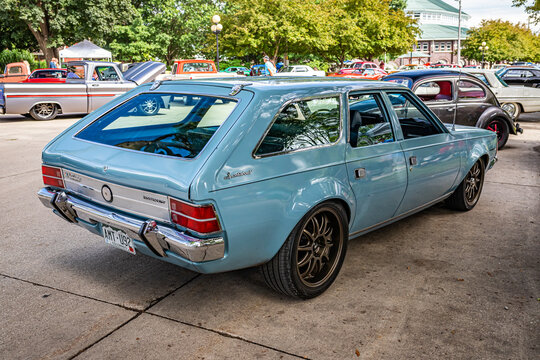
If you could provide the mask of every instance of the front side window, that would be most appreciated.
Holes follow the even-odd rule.
[[[427,114],[413,102],[411,97],[408,94],[396,92],[397,93],[388,93],[393,109],[398,117],[404,138],[405,139],[409,139],[437,134],[442,132]]]
[[[133,150],[177,157],[184,158],[193,158],[197,156],[221,125],[228,117],[236,106],[237,101],[208,96],[200,96],[160,93],[140,94],[102,116],[78,133],[76,138],[112,146]]]
[[[460,80],[458,83],[458,99],[480,99],[485,98],[486,94],[484,90],[480,85],[468,80]]]
[[[438,81],[431,81],[425,82],[419,85],[414,92],[422,101],[427,102],[434,102],[449,101],[453,99],[452,92],[452,82],[445,80],[440,80]]]
[[[110,66],[97,66],[94,68],[94,72],[92,78],[92,79],[98,81],[118,81],[119,77],[117,72],[114,67]]]
[[[350,134],[349,141],[352,147],[361,147],[389,142],[393,142],[394,138],[391,126],[388,120],[382,111],[381,100],[378,96],[371,94],[351,94],[349,97],[349,124]]]
[[[323,145],[334,143],[339,139],[340,133],[340,103],[338,97],[329,97],[297,101],[290,103],[283,108],[277,116],[274,122],[260,143],[255,153],[256,156],[262,156],[277,153],[286,152]]]

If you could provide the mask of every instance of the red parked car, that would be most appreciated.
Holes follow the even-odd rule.
[[[330,75],[327,76],[348,78],[355,79],[360,79],[379,80],[384,76],[388,75],[387,72],[379,68],[366,68],[362,69],[357,69],[350,73],[340,74],[339,73]]]
[[[46,69],[38,69],[32,72],[30,76],[25,80],[21,82],[28,83],[65,83],[67,76],[67,69],[51,68]]]
[[[353,63],[352,67],[342,69],[337,72],[338,75],[347,74],[353,73],[355,70],[362,69],[378,68],[380,67],[376,64],[372,62],[364,61],[361,61]]]

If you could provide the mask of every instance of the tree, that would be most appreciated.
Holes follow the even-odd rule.
[[[320,11],[320,1],[314,0],[270,0],[253,2],[249,0],[229,0],[224,10],[223,19],[223,47],[225,52],[239,56],[252,56],[261,58],[263,54],[267,54],[275,61],[280,53],[285,53],[289,51],[297,53],[305,53],[314,48],[324,46],[329,40],[329,35],[323,31],[324,26],[320,26],[320,22],[324,20]]]
[[[111,32],[115,24],[124,23],[130,20],[136,10],[129,0],[94,0],[90,2],[75,0],[0,0],[0,7],[6,15],[24,22],[35,38],[48,63],[54,56],[58,57],[58,46],[74,43],[88,38],[100,43],[104,36]]]
[[[532,33],[524,24],[512,24],[511,22],[499,20],[483,20],[479,27],[471,28],[468,32],[468,37],[464,42],[463,56],[469,59],[474,59],[478,61],[482,60],[482,51],[478,49],[484,41],[490,49],[484,53],[485,61],[492,62],[499,62],[507,60],[511,61],[515,60],[536,61],[540,61],[540,56],[538,48],[539,38]]]
[[[18,19],[14,18],[6,11],[0,11],[0,49],[16,49],[14,48],[35,50],[38,49],[36,40],[24,22],[22,22]]]
[[[200,55],[208,44],[208,37],[210,33],[211,17],[220,10],[213,0],[133,0],[133,4],[137,9],[137,13],[133,21],[129,24],[116,26],[109,37],[111,49],[118,60],[139,61],[153,57],[158,57],[170,64],[177,58],[188,58]]]
[[[516,7],[524,7],[526,12],[527,12],[534,23],[539,23],[540,21],[540,1],[538,0],[513,0],[513,6]]]
[[[391,8],[389,0],[328,0],[323,3],[324,12],[328,18],[325,30],[329,33],[331,41],[326,48],[319,49],[321,54],[330,61],[337,61],[342,67],[344,59],[352,57],[370,59],[385,54],[398,55],[408,50],[415,41],[415,37],[419,32],[416,21],[406,15],[402,10]]]

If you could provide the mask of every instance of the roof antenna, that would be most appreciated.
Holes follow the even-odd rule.
[[[459,68],[459,71],[458,80],[456,83],[457,89],[456,94],[457,92],[455,106],[453,117],[452,130],[453,131],[455,131],[455,126],[458,108],[459,94],[459,89],[460,81],[462,73],[462,68]]]

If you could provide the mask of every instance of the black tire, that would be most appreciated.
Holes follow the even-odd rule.
[[[37,104],[31,109],[29,113],[31,117],[35,120],[41,121],[52,120],[57,116],[58,112],[58,108],[56,104],[48,103],[43,103],[41,104]]]
[[[159,99],[157,98],[146,98],[148,99],[144,100],[142,104],[138,105],[138,110],[143,114],[148,116],[157,114],[161,108]]]
[[[473,166],[455,191],[446,201],[448,206],[454,210],[465,211],[471,210],[478,203],[483,186],[485,174],[485,164],[480,158]]]
[[[347,216],[343,207],[333,202],[327,202],[317,206],[307,213],[295,227],[277,254],[267,263],[261,266],[261,271],[268,286],[276,291],[286,295],[302,299],[314,298],[324,292],[335,280],[343,263],[347,248],[348,238],[348,223]]]
[[[489,121],[484,129],[490,130],[496,132],[498,140],[498,149],[502,149],[505,145],[508,139],[509,135],[509,127],[507,123],[504,119],[496,118]]]

